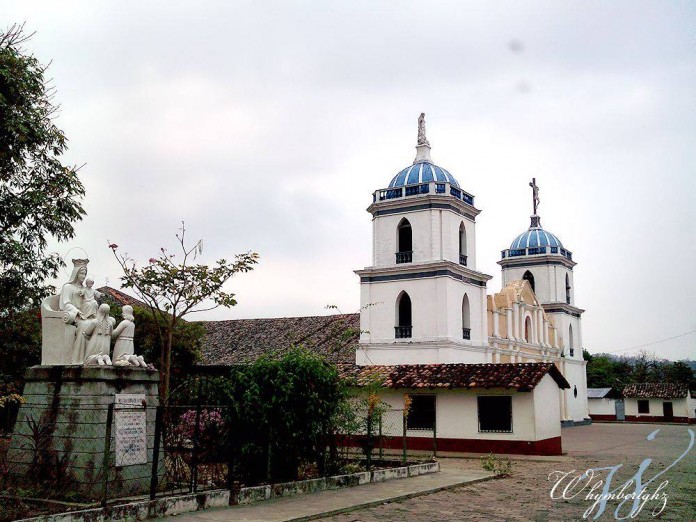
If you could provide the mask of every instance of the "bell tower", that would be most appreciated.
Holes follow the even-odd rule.
[[[368,207],[373,223],[373,265],[357,271],[361,285],[361,328],[360,347],[356,354],[356,362],[361,365],[378,364],[473,363],[490,362],[487,338],[486,309],[486,283],[491,277],[476,270],[475,220],[480,211],[474,205],[474,196],[463,190],[452,174],[432,162],[425,127],[425,117],[422,113],[418,120],[418,136],[415,161],[395,175],[387,187],[374,192],[372,204]]]
[[[532,189],[533,211],[529,228],[514,239],[509,248],[501,251],[501,260],[497,262],[502,268],[502,287],[515,280],[527,280],[548,317],[555,327],[562,349],[561,370],[571,385],[571,389],[564,392],[565,396],[567,417],[576,421],[581,421],[587,417],[586,375],[582,344],[581,316],[584,311],[575,305],[573,270],[576,265],[571,251],[564,247],[558,237],[541,226],[541,219],[538,213],[539,200],[539,188],[534,177],[529,185]]]

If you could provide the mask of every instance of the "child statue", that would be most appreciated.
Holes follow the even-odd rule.
[[[143,357],[134,354],[134,344],[133,340],[135,328],[133,310],[132,306],[124,305],[122,309],[123,320],[118,325],[113,332],[112,336],[116,339],[113,352],[113,358],[114,366],[138,366],[147,367]]]
[[[103,294],[97,290],[92,288],[94,284],[94,280],[91,276],[87,276],[85,280],[86,287],[78,292],[83,298],[83,303],[80,309],[81,314],[83,319],[86,319],[95,317],[97,312],[98,306],[97,298],[101,298]]]
[[[101,304],[97,310],[96,317],[89,322],[84,331],[84,336],[90,336],[87,342],[84,360],[84,365],[113,365],[109,356],[111,341],[111,336],[115,322],[114,318],[109,316],[110,308],[108,304]]]

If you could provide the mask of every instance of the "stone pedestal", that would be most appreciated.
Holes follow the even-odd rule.
[[[151,479],[159,377],[158,371],[135,368],[65,366],[36,366],[27,370],[23,395],[27,401],[20,408],[8,453],[8,460],[11,474],[20,480],[33,481],[67,492],[74,492],[77,497],[98,499],[103,497],[105,489],[109,498],[147,493]]]

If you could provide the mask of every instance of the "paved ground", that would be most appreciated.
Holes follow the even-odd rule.
[[[384,502],[425,495],[467,482],[490,478],[491,474],[480,469],[464,470],[454,466],[446,465],[441,472],[409,478],[392,480],[386,482],[353,487],[282,499],[274,499],[245,506],[207,510],[178,516],[176,520],[197,521],[212,521],[233,520],[237,522],[277,522],[312,519],[319,515],[338,512],[359,505],[380,505]],[[171,518],[165,518],[164,521],[171,521]]]
[[[323,519],[324,522],[375,522],[406,521],[410,522],[511,521],[558,521],[583,520],[583,513],[593,504],[584,498],[588,490],[570,500],[552,500],[549,493],[554,483],[547,479],[553,471],[583,471],[590,467],[623,465],[614,479],[614,484],[623,483],[635,473],[643,460],[649,458],[654,459],[643,475],[643,483],[668,466],[688,448],[690,438],[686,426],[635,424],[596,424],[563,430],[563,446],[568,455],[559,459],[536,461],[528,459],[515,460],[512,477],[493,480],[437,493],[416,499],[397,502]],[[650,501],[633,520],[670,520],[685,521],[696,520],[696,447],[687,456],[655,481],[669,480],[668,486],[662,491],[668,495],[666,508],[658,517],[652,517],[651,512],[662,502]],[[476,469],[479,464],[475,459],[451,459],[447,465],[462,469]],[[613,512],[618,505],[618,501],[608,502],[605,512],[597,520],[615,520]],[[658,427],[659,432],[651,442],[645,438]],[[623,509],[618,515],[627,519],[628,509]],[[647,489],[652,493],[657,487],[653,484]]]
[[[386,483],[273,501],[249,506],[199,512],[175,518],[184,520],[287,521],[370,502],[373,506],[319,519],[325,522],[376,522],[545,521],[563,521],[582,520],[584,513],[593,503],[585,499],[586,491],[569,500],[549,498],[554,482],[549,480],[549,475],[556,471],[574,473],[568,477],[577,476],[589,468],[622,465],[615,476],[613,484],[623,483],[635,473],[645,458],[653,459],[643,476],[643,484],[671,464],[688,448],[690,439],[686,426],[636,424],[596,424],[563,430],[563,446],[568,455],[561,457],[534,458],[527,457],[515,458],[512,476],[439,491],[412,498],[387,502],[391,499],[426,492],[481,474],[480,458],[445,458],[441,460],[443,470],[440,474],[392,481]],[[629,509],[623,509],[618,515],[628,520],[696,520],[696,447],[689,454],[647,488],[650,493],[654,492],[658,483],[666,479],[668,483],[662,492],[668,496],[664,512],[654,518],[650,513],[663,503],[651,500],[633,519],[628,517]],[[610,500],[599,520],[615,520],[613,512],[619,502]],[[652,441],[645,438],[659,427],[659,431]]]

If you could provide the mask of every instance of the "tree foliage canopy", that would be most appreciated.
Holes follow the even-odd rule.
[[[50,235],[61,241],[74,237],[73,223],[82,219],[84,211],[80,201],[85,189],[77,175],[77,168],[64,165],[60,158],[66,150],[67,139],[64,134],[53,122],[58,106],[53,102],[54,92],[45,76],[46,68],[38,59],[24,50],[22,46],[31,36],[23,34],[23,26],[14,25],[0,35],[0,316],[7,315],[9,311],[34,306],[50,289],[44,286],[44,280],[49,277],[56,277],[62,261],[58,254],[46,254],[47,239]]]
[[[118,254],[118,244],[109,244],[124,274],[121,278],[123,288],[132,289],[142,301],[146,303],[159,329],[161,344],[160,370],[161,374],[160,391],[161,398],[166,400],[169,390],[173,336],[177,326],[185,316],[192,313],[211,310],[220,306],[229,307],[236,305],[235,295],[226,291],[222,288],[230,278],[237,273],[250,271],[258,261],[258,254],[251,252],[236,255],[233,263],[221,258],[213,267],[195,262],[198,256],[202,254],[202,241],[200,240],[192,247],[186,247],[184,223],[176,235],[180,249],[180,258],[163,248],[142,267],[126,254]]]
[[[584,352],[584,357],[588,362],[587,367],[587,374],[588,388],[611,387],[620,392],[629,383],[657,383],[661,382],[684,383],[688,384],[692,389],[696,389],[696,375],[691,367],[685,361],[678,361],[674,362],[660,359],[653,353],[643,351],[635,356],[627,357],[617,357],[610,354],[602,354],[594,355]]]

